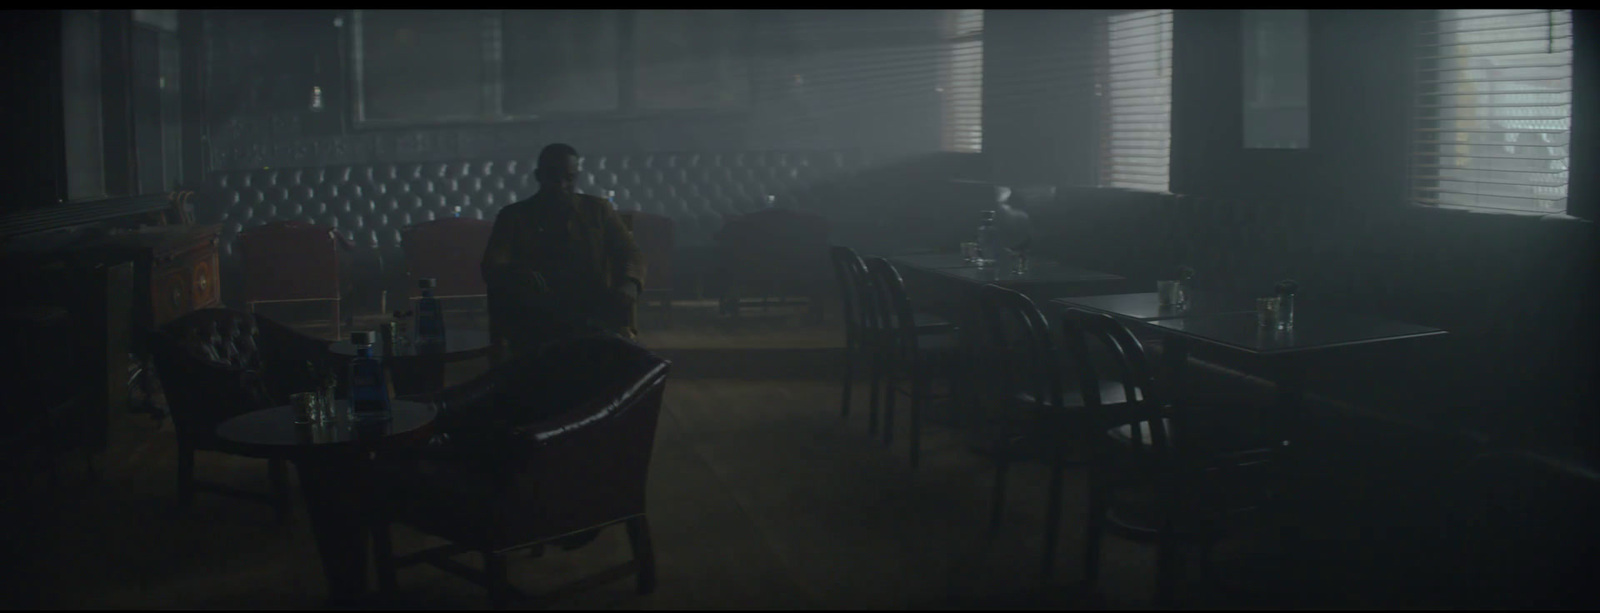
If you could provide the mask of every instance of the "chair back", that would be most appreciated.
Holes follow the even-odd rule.
[[[624,211],[619,213],[633,235],[636,244],[645,257],[647,268],[647,272],[643,287],[647,291],[664,291],[671,290],[673,286],[673,273],[672,258],[675,247],[675,223],[671,217],[639,211]]]
[[[481,521],[491,522],[495,547],[510,547],[551,538],[637,516],[645,512],[647,477],[669,362],[633,343],[614,336],[594,336],[559,342],[536,353],[523,354],[498,365],[476,380],[440,391],[431,398],[440,411],[437,426],[457,443],[492,452],[496,460],[482,466],[498,484],[487,507],[496,510]]]
[[[871,291],[867,278],[868,274],[864,262],[852,248],[841,246],[835,246],[829,249],[836,280],[839,290],[846,329],[847,338],[852,343],[861,342],[869,326],[867,319],[876,316],[870,305]]]
[[[238,236],[242,268],[244,274],[243,293],[245,302],[303,300],[336,300],[340,298],[340,274],[338,250],[344,243],[332,228],[295,221],[275,221],[247,229]]]
[[[869,275],[869,287],[875,299],[875,316],[874,327],[895,340],[900,347],[909,350],[915,347],[916,332],[913,307],[905,290],[903,278],[895,267],[883,257],[872,257],[865,260]]]
[[[415,280],[426,278],[437,279],[435,295],[440,297],[463,296],[482,296],[487,294],[486,284],[482,276],[480,265],[493,229],[493,221],[479,219],[448,217],[406,226],[401,232],[401,243],[412,294],[421,295]]]
[[[1061,367],[1047,319],[1032,300],[1022,293],[993,284],[980,287],[979,299],[985,354],[985,377],[993,391],[1007,395],[1024,390],[1042,405],[1062,407]]]
[[[225,309],[201,309],[187,314],[162,326],[151,334],[150,345],[153,359],[178,436],[194,441],[210,440],[217,425],[228,418],[274,404],[260,376],[261,356],[257,345],[258,329],[253,315]]]
[[[1063,344],[1079,377],[1079,384],[1084,406],[1094,412],[1108,406],[1101,400],[1102,381],[1116,381],[1122,384],[1124,402],[1114,405],[1116,413],[1107,413],[1115,424],[1133,425],[1132,443],[1141,450],[1167,456],[1175,451],[1170,435],[1178,429],[1173,420],[1168,420],[1166,428],[1161,427],[1161,419],[1167,416],[1156,388],[1151,365],[1139,340],[1123,325],[1110,315],[1069,308],[1063,321]],[[1108,373],[1101,373],[1090,344],[1098,346],[1109,358]]]

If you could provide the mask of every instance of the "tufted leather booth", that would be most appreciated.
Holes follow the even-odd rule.
[[[528,197],[537,191],[534,156],[523,158],[417,163],[382,163],[304,168],[272,168],[215,172],[208,176],[196,217],[204,223],[222,224],[219,249],[225,271],[238,257],[237,235],[245,229],[273,220],[297,220],[333,227],[361,246],[376,246],[384,275],[398,279],[402,227],[447,216],[458,206],[463,217],[492,220],[502,206]],[[849,175],[861,167],[861,155],[851,151],[770,151],[766,152],[589,154],[583,157],[578,188],[592,195],[611,193],[619,210],[638,210],[672,218],[680,246],[706,245],[727,216],[763,207],[764,196],[772,195],[801,209],[818,207],[817,187]]]

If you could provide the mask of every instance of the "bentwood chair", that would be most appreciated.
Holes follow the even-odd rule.
[[[872,299],[874,305],[866,311],[875,316],[869,327],[873,359],[873,394],[876,401],[879,379],[883,382],[883,442],[890,446],[893,441],[896,398],[904,394],[910,401],[908,440],[911,467],[916,468],[920,461],[922,419],[926,406],[934,400],[958,398],[953,392],[934,397],[931,384],[934,377],[953,382],[958,378],[954,375],[961,362],[959,329],[951,323],[924,315],[920,319],[911,305],[901,274],[885,258],[873,257],[864,261],[869,280],[864,289]]]
[[[1102,536],[1109,530],[1126,538],[1156,542],[1158,548],[1156,606],[1172,606],[1183,544],[1199,544],[1207,552],[1234,515],[1271,508],[1274,446],[1243,407],[1178,406],[1168,402],[1138,339],[1112,316],[1069,308],[1062,324],[1064,343],[1078,375],[1083,404],[1104,436],[1090,436],[1088,515],[1085,540],[1085,580],[1092,588],[1098,580]],[[1061,463],[1053,468],[1047,521],[1044,576],[1050,577],[1060,519]],[[1117,495],[1136,485],[1152,486],[1156,493],[1154,502],[1145,506]],[[1120,399],[1101,396],[1102,381],[1119,382]],[[1096,358],[1090,344],[1098,345],[1109,359]]]

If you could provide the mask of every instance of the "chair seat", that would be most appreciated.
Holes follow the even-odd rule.
[[[1206,407],[1192,406],[1183,408],[1193,416],[1188,421],[1189,432],[1182,433],[1183,444],[1200,453],[1228,453],[1259,449],[1268,449],[1275,446],[1273,438],[1252,414],[1253,412],[1243,407]],[[1132,425],[1122,425],[1108,430],[1107,435],[1119,444],[1128,445],[1133,442]],[[1147,428],[1140,428],[1140,439],[1145,446],[1152,445],[1152,432]],[[1163,418],[1160,423],[1170,438],[1174,433],[1170,419]]]
[[[956,330],[955,324],[944,318],[931,313],[921,312],[915,312],[913,315],[913,322],[918,334],[925,334],[946,332]]]

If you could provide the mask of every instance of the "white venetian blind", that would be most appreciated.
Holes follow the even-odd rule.
[[[1170,8],[1113,13],[1106,16],[1102,33],[1104,37],[1103,58],[1096,90],[1101,99],[1101,129],[1100,184],[1104,186],[1165,192],[1169,190],[1171,119],[1171,65],[1173,45],[1173,12]]]
[[[1572,106],[1572,14],[1570,10],[1509,9],[1425,10],[1419,24],[1416,114],[1413,142],[1413,198],[1418,203],[1525,212],[1560,213],[1566,212]]]
[[[940,70],[940,91],[942,95],[942,148],[947,151],[980,152],[982,143],[983,34],[983,10],[979,9],[946,10],[946,54]]]

